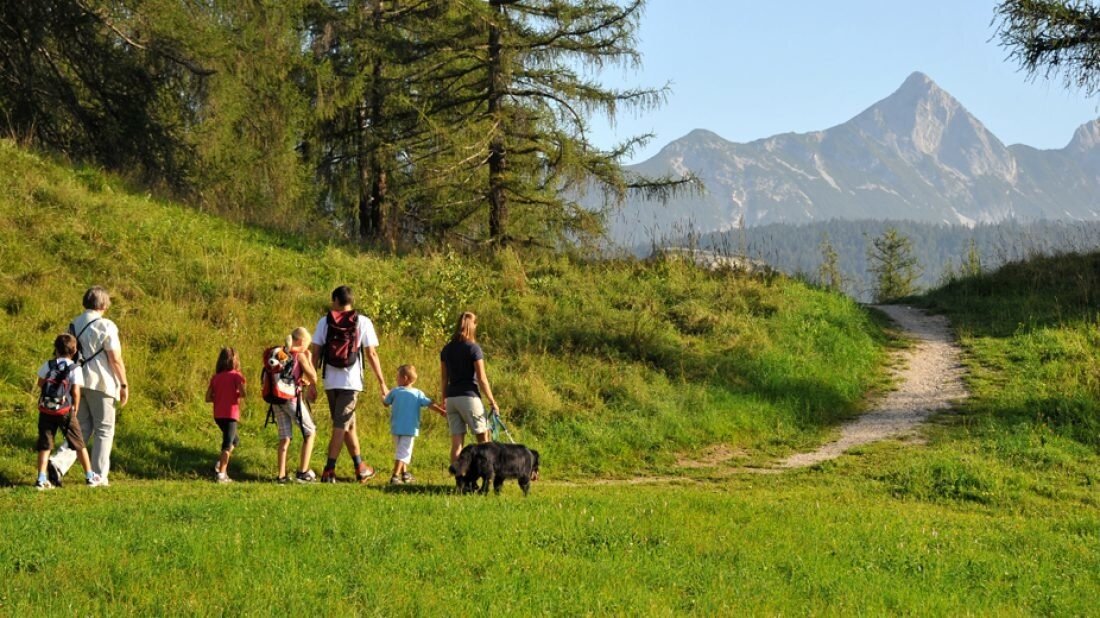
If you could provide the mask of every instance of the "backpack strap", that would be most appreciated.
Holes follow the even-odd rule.
[[[352,310],[352,316],[354,324],[354,345],[356,346],[359,359],[361,382],[365,383],[365,358],[363,348],[360,344],[361,339],[360,326],[360,315],[356,310]]]
[[[305,433],[302,409],[302,399],[303,395],[299,387],[296,399],[296,420],[300,430],[304,442],[307,437]]]
[[[67,381],[73,369],[77,366],[75,362],[71,361],[63,366],[58,363],[56,359],[52,359],[48,361],[48,371],[53,372],[57,372],[57,378]]]
[[[80,360],[79,364],[82,366],[88,363],[101,353],[105,351],[105,345],[90,356],[85,356],[81,341],[81,337],[90,326],[101,319],[97,317],[91,320],[81,329],[79,333],[76,333],[74,323],[70,323],[69,328],[69,333],[76,337]]]
[[[325,314],[326,326],[326,334],[324,342],[321,347],[319,358],[321,369],[321,377],[323,380],[326,376],[327,370],[326,353],[328,346],[328,340],[330,336],[332,326],[334,322],[331,311]]]

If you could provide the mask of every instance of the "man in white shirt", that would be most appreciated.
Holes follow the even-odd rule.
[[[357,481],[364,483],[375,475],[374,469],[362,461],[356,423],[355,414],[359,393],[364,389],[363,362],[369,365],[378,383],[383,398],[388,392],[377,353],[378,339],[370,319],[354,311],[352,291],[345,285],[333,290],[331,311],[320,319],[315,329],[311,347],[314,361],[319,369],[323,364],[322,377],[333,423],[333,433],[328,450],[328,458],[321,477],[321,483],[334,483],[336,462],[342,446],[346,445],[354,463]]]
[[[95,286],[86,291],[83,298],[84,312],[74,319],[69,330],[77,339],[82,366],[83,387],[77,416],[85,442],[90,442],[91,469],[101,478],[101,486],[109,485],[110,459],[115,430],[116,407],[124,407],[130,398],[118,329],[115,323],[103,316],[110,306],[110,297],[104,288]],[[51,482],[60,485],[60,480],[76,460],[77,453],[65,443],[50,460],[48,470]]]

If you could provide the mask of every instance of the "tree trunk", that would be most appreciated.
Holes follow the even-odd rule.
[[[391,250],[395,248],[394,240],[388,231],[386,205],[388,188],[383,151],[383,138],[381,134],[384,90],[382,82],[383,62],[378,56],[371,61],[371,78],[357,111],[357,161],[359,173],[359,193],[358,206],[360,238],[363,242],[384,240]],[[371,30],[377,35],[382,26],[383,0],[375,0],[363,6],[364,11],[369,5]]]
[[[375,219],[372,206],[371,191],[371,168],[367,145],[368,135],[368,117],[365,100],[358,107],[356,112],[357,120],[356,143],[356,161],[358,169],[358,215],[360,240],[364,242],[374,238],[376,234]]]
[[[506,238],[508,219],[508,213],[504,182],[506,170],[506,152],[503,134],[501,107],[503,86],[500,21],[504,18],[504,9],[501,0],[490,0],[490,5],[496,14],[494,21],[490,24],[488,44],[488,112],[491,120],[494,136],[489,145],[489,230],[490,240],[503,244]]]
[[[383,83],[383,60],[377,56],[372,64],[371,86],[370,125],[371,136],[370,147],[370,172],[371,178],[370,201],[373,231],[376,238],[382,240],[391,252],[396,251],[396,240],[392,214],[388,199],[385,140],[381,130],[384,125],[383,110],[385,87]],[[372,24],[374,32],[378,35],[382,27],[384,0],[377,0],[373,3]]]

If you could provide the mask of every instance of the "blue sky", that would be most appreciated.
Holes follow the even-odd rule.
[[[1028,80],[993,39],[993,0],[830,0],[649,0],[639,33],[642,69],[605,68],[601,78],[606,85],[619,87],[671,85],[672,91],[665,106],[640,116],[628,111],[621,111],[613,128],[599,116],[592,121],[592,141],[606,148],[623,137],[652,131],[657,137],[631,160],[641,161],[656,153],[662,146],[696,128],[706,128],[732,141],[748,141],[784,132],[817,130],[840,124],[895,90],[911,72],[921,70],[954,96],[1006,144],[1023,143],[1040,148],[1060,148],[1070,140],[1075,127],[1100,115],[1099,100],[1063,88],[1061,81]]]

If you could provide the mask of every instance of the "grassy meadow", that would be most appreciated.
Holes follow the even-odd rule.
[[[883,383],[892,338],[878,319],[846,298],[784,278],[759,279],[705,272],[674,261],[589,262],[575,257],[506,253],[478,259],[445,253],[381,257],[242,227],[131,191],[96,170],[66,167],[0,141],[0,308],[8,323],[8,353],[0,357],[0,548],[0,615],[412,615],[525,613],[579,615],[1096,615],[1100,584],[1100,439],[1097,433],[1099,335],[1095,293],[1100,255],[1038,260],[953,284],[914,301],[948,314],[958,327],[974,396],[954,413],[941,415],[914,440],[882,442],[809,470],[751,475],[737,470],[820,444]],[[436,354],[454,313],[467,307],[479,312],[490,375],[514,434],[543,452],[545,473],[526,500],[511,481],[500,497],[456,496],[448,490],[445,426],[429,414],[413,459],[418,485],[276,486],[273,477],[275,430],[261,428],[264,408],[254,401],[246,409],[241,446],[229,472],[243,482],[221,487],[202,480],[216,453],[218,433],[201,398],[220,345],[242,348],[248,377],[258,373],[260,349],[301,323],[312,329],[334,285],[349,283],[381,332],[380,354],[388,375],[403,361],[420,365],[423,389],[435,392]],[[135,396],[120,418],[111,488],[33,491],[34,371],[92,283],[111,289]],[[368,399],[359,407],[366,458],[383,468],[391,455],[384,410]],[[325,412],[317,411],[321,436],[329,430]],[[338,474],[351,476],[345,453]]]
[[[419,386],[432,396],[438,395],[438,354],[461,310],[476,310],[493,389],[518,438],[545,450],[548,470],[559,477],[659,475],[674,470],[677,456],[718,444],[736,444],[747,461],[759,461],[819,442],[837,421],[858,411],[865,393],[881,381],[884,337],[870,316],[851,300],[784,279],[764,280],[703,271],[677,261],[588,263],[564,256],[523,256],[509,251],[484,260],[444,252],[389,259],[239,226],[185,208],[132,193],[96,170],[61,167],[4,142],[0,146],[0,308],[8,324],[8,353],[0,362],[0,478],[5,485],[33,481],[27,453],[34,441],[34,370],[51,352],[52,340],[79,311],[82,291],[92,284],[103,284],[114,296],[109,316],[120,326],[133,397],[119,424],[118,473],[140,479],[192,478],[207,471],[220,439],[203,396],[220,346],[238,348],[246,377],[258,383],[261,352],[301,324],[313,331],[334,287],[347,283],[357,294],[357,306],[375,321],[380,337],[379,353],[390,385],[397,366],[409,362],[421,368]],[[242,445],[232,465],[238,478],[265,479],[274,476],[274,428],[262,429],[266,406],[255,396],[243,414]],[[360,406],[367,458],[377,466],[393,463],[387,417],[373,389]],[[415,464],[419,469],[444,467],[448,440],[443,419],[427,414]],[[327,411],[316,411],[324,434]]]

